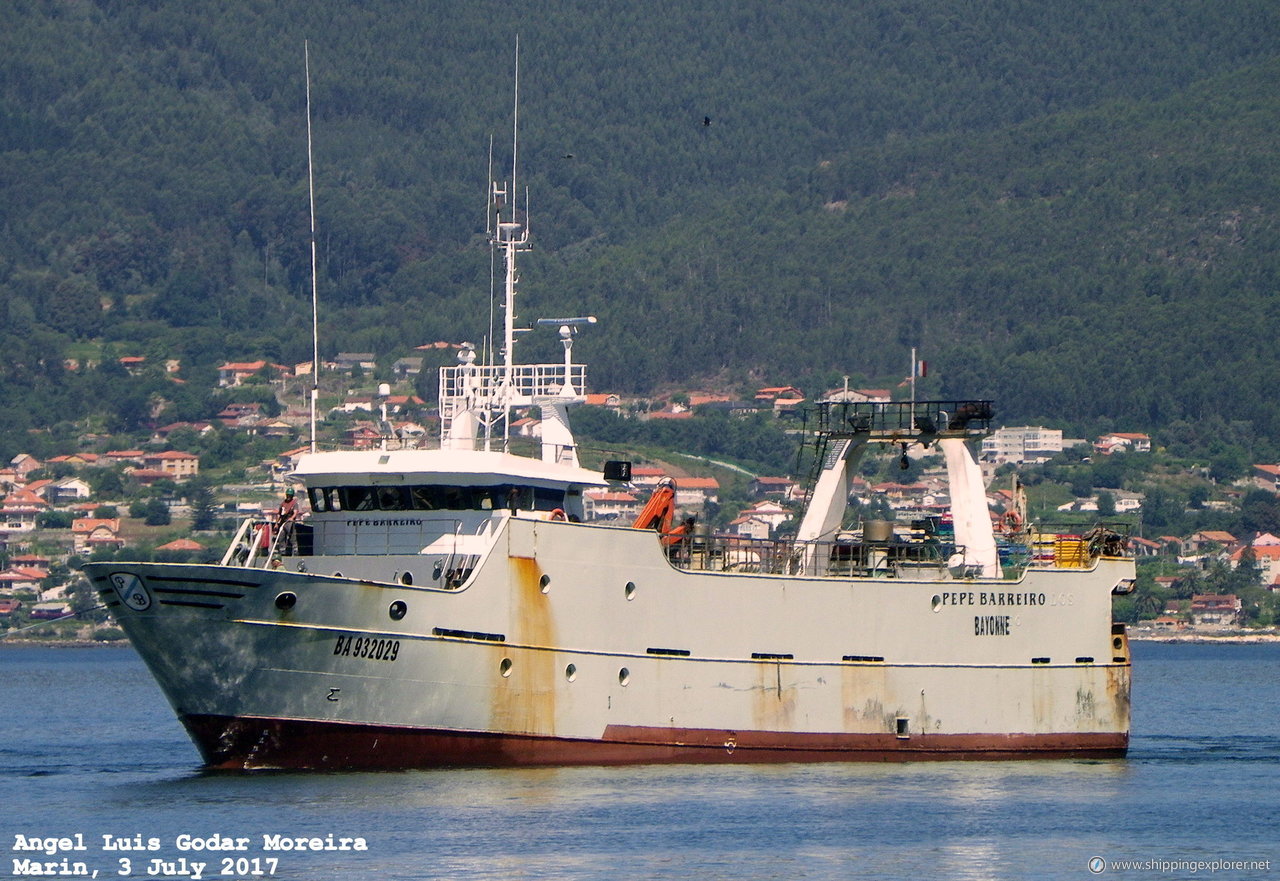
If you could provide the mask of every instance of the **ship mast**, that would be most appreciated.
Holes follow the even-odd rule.
[[[440,370],[441,446],[448,449],[474,449],[483,437],[482,448],[491,452],[498,422],[502,422],[501,451],[510,453],[511,415],[517,407],[538,407],[542,415],[542,461],[578,466],[576,444],[568,424],[567,407],[585,400],[586,379],[584,366],[571,361],[572,338],[581,326],[597,323],[593,316],[538,320],[538,326],[558,326],[564,355],[562,364],[516,364],[515,339],[533,328],[517,327],[515,302],[519,280],[517,255],[530,249],[528,193],[522,210],[518,205],[519,44],[517,39],[515,57],[515,90],[512,131],[513,143],[510,183],[493,180],[492,140],[490,144],[488,199],[486,230],[491,246],[491,308],[489,353],[478,362],[475,347],[466,342],[459,354],[459,366]],[[500,363],[495,356],[493,309],[497,259],[503,262],[502,301],[503,325]]]
[[[309,393],[310,405],[310,453],[317,452],[317,401],[319,392],[318,311],[317,253],[314,184],[312,149],[312,128],[311,95],[309,68],[309,43],[304,40],[304,61],[306,85],[307,142],[308,164],[308,181],[310,216],[310,234],[312,297],[312,329],[313,357],[311,369],[312,383]]]

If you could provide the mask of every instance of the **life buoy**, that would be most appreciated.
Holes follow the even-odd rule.
[[[553,521],[565,521],[567,518],[563,509],[557,508],[551,511],[550,519]]]

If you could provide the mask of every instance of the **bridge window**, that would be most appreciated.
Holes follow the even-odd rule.
[[[313,487],[307,489],[313,511],[320,512],[343,511],[396,511],[521,510],[551,511],[565,506],[566,490],[557,488],[542,488],[509,484],[484,486],[424,485]]]

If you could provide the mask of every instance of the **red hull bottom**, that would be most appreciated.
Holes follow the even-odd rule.
[[[210,768],[231,770],[262,768],[350,770],[381,770],[446,767],[508,767],[682,763],[748,763],[1018,759],[1037,758],[1123,758],[1128,748],[1128,733],[915,735],[903,739],[891,734],[821,734],[609,726],[600,741],[497,733],[437,730],[320,721],[187,715],[182,720]]]

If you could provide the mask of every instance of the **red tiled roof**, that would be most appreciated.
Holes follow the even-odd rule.
[[[118,518],[81,518],[73,520],[72,529],[73,533],[90,533],[103,526],[113,532],[118,532],[120,526],[120,522]]]
[[[186,538],[180,538],[157,547],[156,550],[179,550],[188,551],[203,550],[204,546],[193,540]]]
[[[713,478],[705,478],[685,477],[677,480],[677,485],[678,489],[719,489],[720,486],[717,479]]]

